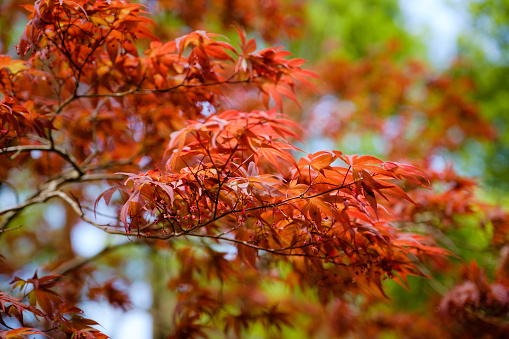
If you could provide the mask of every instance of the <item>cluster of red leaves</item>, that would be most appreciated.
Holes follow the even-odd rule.
[[[314,76],[311,72],[302,70],[298,67],[305,61],[300,59],[287,60],[288,53],[271,48],[256,52],[256,42],[252,39],[248,41],[240,31],[242,51],[239,55],[230,44],[213,40],[216,34],[210,34],[203,31],[196,31],[163,45],[159,42],[153,42],[150,49],[145,52],[146,58],[138,58],[138,53],[133,44],[136,39],[148,37],[153,38],[148,26],[152,21],[141,15],[141,6],[136,4],[126,4],[120,1],[96,1],[92,4],[88,1],[54,1],[40,0],[33,6],[24,6],[31,12],[29,16],[30,22],[20,43],[20,53],[24,55],[34,48],[36,58],[53,57],[55,53],[64,57],[75,76],[78,74],[89,87],[88,92],[102,94],[109,92],[121,92],[135,88],[142,91],[156,90],[160,92],[170,91],[178,87],[196,87],[200,90],[200,84],[219,84],[235,78],[250,80],[260,78],[261,82],[257,86],[262,93],[269,92],[266,87],[270,84],[279,90],[270,89],[271,93],[293,96],[286,88],[293,88],[293,77]],[[225,60],[234,63],[234,73],[225,75]],[[190,99],[196,102],[210,101],[210,98],[198,96]],[[187,57],[182,57],[185,49],[191,49]],[[232,56],[236,54],[240,57],[236,62]],[[118,85],[112,89],[113,83]]]
[[[202,29],[208,26],[213,22],[219,22],[225,30],[231,28],[231,24],[253,31],[258,32],[265,41],[272,43],[279,41],[283,38],[296,38],[302,35],[305,25],[304,11],[305,1],[289,1],[271,0],[263,1],[215,0],[211,1],[197,0],[186,1],[178,0],[165,0],[149,4],[152,13],[167,13],[180,19],[191,29]]]
[[[30,13],[28,18],[29,22],[19,44],[19,51],[21,55],[27,54],[31,48],[40,49],[55,46],[67,57],[70,64],[78,69],[84,67],[95,49],[105,43],[112,55],[120,50],[133,55],[137,55],[137,51],[133,44],[134,40],[141,37],[154,37],[145,25],[152,21],[140,15],[141,4],[127,4],[120,1],[97,1],[91,2],[86,0],[72,1],[39,0],[33,5],[24,6]]]
[[[1,121],[0,126],[1,127],[0,146],[5,139],[5,144],[9,143],[10,140],[23,135],[34,132],[41,137],[45,137],[46,135],[45,128],[51,129],[53,128],[50,120],[44,117],[32,117],[28,109],[24,106],[15,103],[15,100],[11,97],[6,97],[0,104],[0,117]],[[29,103],[24,104],[29,106]]]
[[[449,319],[454,321],[448,325],[452,327],[451,332],[461,337],[470,338],[474,338],[481,337],[487,333],[495,337],[505,337],[509,335],[509,325],[506,320],[509,319],[509,282],[507,273],[508,267],[508,255],[506,250],[505,257],[497,274],[497,281],[491,284],[484,269],[478,267],[477,263],[473,261],[468,265],[464,266],[462,272],[462,282],[455,286],[442,300],[440,304],[440,310],[441,314]]]
[[[417,61],[412,60],[397,64],[398,44],[390,43],[384,50],[355,61],[343,60],[327,60],[323,62],[323,69],[318,72],[329,86],[330,92],[349,105],[337,106],[329,118],[337,119],[338,123],[322,126],[324,135],[338,137],[345,133],[345,125],[350,133],[357,122],[360,132],[376,131],[382,134],[392,157],[407,156],[411,154],[430,154],[441,148],[454,150],[459,148],[467,136],[483,140],[493,140],[496,135],[495,129],[481,113],[481,109],[473,99],[475,88],[471,79],[459,71],[463,66],[460,62],[453,64],[449,70],[439,74]],[[310,118],[313,125],[324,118],[319,105]],[[335,71],[329,72],[332,67]]]
[[[90,300],[98,300],[105,299],[111,305],[119,308],[126,311],[132,307],[129,297],[126,292],[118,288],[115,283],[115,279],[111,279],[103,284],[102,285],[90,288],[87,295]]]
[[[36,113],[32,113],[28,110],[33,106],[33,102],[29,101],[24,103],[23,105],[18,103],[15,97],[11,96],[15,87],[14,83],[20,75],[19,73],[24,73],[27,69],[25,62],[18,60],[13,60],[8,56],[4,56],[0,55],[0,92],[5,96],[0,103],[0,146],[4,146],[14,139],[29,133],[35,133],[41,137],[46,137],[45,128],[52,129],[53,127],[49,119]]]
[[[55,293],[53,289],[57,283],[59,276],[46,276],[39,278],[36,272],[32,278],[25,280],[16,277],[11,283],[14,289],[19,288],[21,291],[25,289],[31,290],[22,299],[16,298],[0,291],[0,305],[1,309],[0,318],[0,324],[11,330],[0,331],[0,338],[16,339],[26,338],[26,335],[39,334],[50,338],[63,337],[71,337],[92,339],[94,338],[105,339],[109,337],[91,326],[98,325],[95,321],[82,317],[82,310],[66,303],[61,296]],[[37,321],[47,325],[48,329],[44,331],[29,327],[25,327],[24,316],[25,318],[27,313],[31,313]],[[9,326],[5,322],[4,317],[11,317],[17,319],[22,327],[15,329]],[[25,304],[25,298],[29,300],[29,304]]]
[[[503,247],[505,245],[509,242],[509,213],[505,211],[501,208],[490,208],[486,214],[486,221],[488,221],[492,224],[493,228],[493,236],[491,241],[493,246],[497,248]]]
[[[395,202],[403,215],[407,215],[411,222],[424,224],[444,230],[449,229],[460,229],[462,225],[462,218],[473,217],[480,219],[479,226],[483,228],[492,227],[493,233],[490,237],[492,246],[497,249],[502,248],[509,239],[509,213],[498,206],[483,202],[474,194],[479,185],[475,179],[459,175],[453,168],[452,165],[448,165],[443,171],[437,171],[429,168],[425,171],[430,174],[431,181],[434,185],[435,189],[431,191],[417,190],[410,194],[412,198],[417,204],[410,206]]]
[[[127,182],[131,182],[130,197],[122,209],[121,218],[128,234],[134,229],[137,235],[160,239],[168,239],[185,235],[203,237],[235,243],[239,257],[247,265],[255,268],[260,250],[283,256],[302,256],[321,266],[320,260],[340,266],[348,266],[372,279],[380,289],[382,277],[397,272],[404,281],[407,274],[422,275],[408,255],[421,257],[447,254],[447,251],[429,245],[429,240],[422,236],[403,232],[390,223],[398,219],[392,214],[389,207],[379,204],[380,198],[394,197],[413,201],[392,181],[405,180],[423,185],[428,179],[423,172],[412,166],[383,161],[371,156],[348,156],[336,151],[323,151],[303,157],[297,164],[289,151],[298,149],[287,140],[297,135],[290,129],[294,123],[274,111],[254,111],[249,113],[228,111],[212,116],[204,122],[191,121],[187,128],[173,133],[167,151],[171,152],[165,170],[150,171],[139,175],[130,174]],[[333,166],[332,163],[340,158],[348,167]],[[146,218],[145,210],[155,216],[155,221]],[[109,202],[113,189],[104,197]]]
[[[307,82],[306,77],[317,77],[312,73],[300,68],[304,60],[287,58],[289,53],[273,47],[257,51],[254,39],[247,40],[240,30],[241,44],[239,52],[229,43],[217,40],[217,35],[198,30],[167,43],[154,40],[141,57],[134,45],[136,39],[145,38],[154,39],[150,31],[153,22],[143,16],[142,5],[125,3],[121,1],[56,1],[42,0],[31,6],[24,6],[29,12],[29,22],[19,45],[20,55],[31,55],[27,62],[9,61],[8,68],[18,67],[17,76],[7,77],[9,84],[4,86],[5,93],[21,101],[33,100],[30,111],[33,116],[52,114],[51,119],[62,140],[72,137],[71,147],[76,159],[83,161],[94,153],[103,152],[102,163],[110,163],[134,151],[137,162],[141,157],[140,153],[156,159],[162,156],[160,145],[164,141],[168,133],[183,127],[186,118],[201,118],[228,104],[228,85],[249,84],[261,94],[267,106],[271,97],[282,107],[281,95],[295,100],[293,89],[296,80]],[[30,95],[37,91],[39,96]]]
[[[0,89],[3,95],[8,95],[9,91],[13,91],[13,83],[15,80],[15,78],[18,74],[27,69],[25,62],[21,60],[12,60],[12,58],[8,56],[0,55]]]
[[[473,216],[481,212],[481,206],[487,211],[492,208],[486,204],[482,204],[474,195],[474,190],[478,184],[474,179],[461,176],[456,173],[451,165],[441,171],[436,171],[430,168],[425,171],[429,173],[431,182],[435,185],[435,189],[431,191],[415,190],[411,195],[417,204],[410,206],[400,204],[399,208],[402,209],[403,214],[409,216],[409,220],[415,222],[423,221],[442,228],[453,227],[457,228],[461,227],[456,218],[458,215],[465,216]],[[421,218],[424,215],[429,215],[426,219]]]
[[[203,317],[220,320],[224,325],[222,329],[224,335],[228,336],[232,332],[238,337],[242,336],[243,331],[258,323],[268,328],[274,328],[281,330],[281,326],[292,326],[290,319],[290,310],[265,294],[260,287],[261,282],[274,281],[274,277],[267,276],[257,269],[250,266],[245,266],[240,258],[226,258],[224,253],[216,252],[211,247],[201,246],[200,248],[186,247],[173,249],[177,258],[182,265],[182,270],[179,275],[170,280],[169,288],[178,292],[178,297],[172,322],[175,329],[169,338],[191,337],[207,337],[212,331],[221,332],[203,322]]]

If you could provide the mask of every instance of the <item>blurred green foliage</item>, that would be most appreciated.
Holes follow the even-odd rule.
[[[295,54],[312,61],[331,56],[344,57],[354,60],[364,57],[371,51],[385,47],[387,42],[396,38],[403,47],[403,54],[412,55],[423,51],[423,42],[417,39],[405,29],[404,18],[397,0],[382,0],[374,2],[349,1],[339,0],[323,0],[321,1],[312,1],[307,4],[306,16],[308,23],[305,37],[293,42],[290,48]]]
[[[509,42],[509,0],[477,0],[467,2],[461,6],[468,6],[470,17],[470,29],[460,36],[458,44],[459,55],[466,59],[469,64],[468,71],[477,84],[476,99],[480,104],[484,115],[493,120],[494,124],[498,128],[499,137],[496,142],[483,145],[478,152],[484,163],[484,182],[502,196],[509,187]]]

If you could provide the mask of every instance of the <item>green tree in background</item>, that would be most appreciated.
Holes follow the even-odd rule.
[[[504,192],[509,186],[509,160],[509,122],[508,118],[509,106],[507,99],[509,92],[507,77],[509,73],[509,42],[508,38],[509,28],[507,21],[509,17],[509,2],[502,0],[498,1],[477,1],[467,2],[461,5],[469,8],[469,22],[472,28],[459,38],[459,52],[468,64],[468,69],[465,69],[476,82],[476,90],[475,97],[482,108],[483,114],[494,122],[499,136],[494,143],[479,145],[473,145],[472,149],[475,156],[468,163],[473,164],[481,158],[485,166],[485,182],[491,187],[498,190],[497,195],[504,196]]]

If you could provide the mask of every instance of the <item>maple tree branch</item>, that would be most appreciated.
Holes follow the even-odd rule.
[[[144,147],[141,147],[138,151],[133,154],[128,158],[114,161],[115,160],[108,161],[108,162],[104,164],[100,164],[92,166],[88,165],[84,167],[84,171],[86,172],[90,171],[94,171],[106,169],[113,167],[118,166],[132,165],[134,160],[135,159],[141,154],[144,152]]]
[[[20,203],[13,207],[0,211],[0,216],[3,219],[0,223],[0,231],[5,230],[13,219],[23,210],[28,207],[36,204],[45,202],[51,198],[58,196],[64,199],[62,195],[64,193],[57,190],[64,185],[73,182],[80,182],[106,180],[122,180],[126,176],[119,174],[98,173],[92,174],[84,174],[80,167],[80,171],[75,170],[64,173],[57,177],[48,181],[40,186],[38,192],[22,203]],[[0,153],[15,152],[20,152],[38,150],[54,151],[61,155],[58,150],[56,150],[51,146],[37,145],[31,146],[15,146],[6,148]],[[97,224],[87,218],[84,221],[102,229],[107,226]],[[86,217],[78,206],[78,214],[82,219]]]
[[[118,227],[118,226],[98,224],[86,216],[81,207],[79,203],[63,192],[61,191],[55,191],[51,193],[51,197],[58,197],[68,204],[74,211],[78,216],[80,218],[85,222],[107,233],[121,235],[126,236],[130,236],[126,232],[118,231],[113,231],[107,228],[110,227]],[[146,225],[139,231],[143,231],[145,229],[154,225],[153,222]]]
[[[8,232],[16,230],[22,227],[24,225],[19,225],[19,226],[7,229],[0,229],[0,233]]]
[[[122,92],[99,94],[100,93],[92,94],[77,94],[77,85],[74,92],[69,98],[68,98],[56,109],[54,114],[58,114],[69,104],[76,99],[83,98],[101,98],[116,97],[114,98],[122,97],[130,95],[145,95],[159,93],[165,93],[170,92],[176,90],[180,88],[188,88],[205,87],[217,85],[232,84],[239,84],[255,82],[254,80],[261,77],[260,75],[243,80],[231,80],[238,74],[236,72],[226,80],[222,81],[218,81],[207,83],[202,83],[192,84],[186,83],[186,78],[179,84],[171,87],[160,89],[142,89],[136,88],[128,91]]]
[[[63,263],[53,270],[50,274],[53,275],[65,275],[80,268],[85,265],[95,261],[99,259],[105,255],[118,249],[131,245],[137,245],[141,243],[136,241],[129,241],[119,244],[109,246],[105,248],[98,253],[92,256],[87,258],[79,257],[75,257],[72,259]]]
[[[180,88],[191,88],[212,86],[216,85],[233,84],[239,84],[255,82],[251,80],[258,78],[259,76],[252,79],[240,80],[236,80],[232,81],[228,79],[224,81],[219,81],[207,83],[201,83],[193,84],[185,83],[185,79],[182,83],[171,87],[160,89],[135,89],[123,92],[112,93],[98,94],[80,94],[76,95],[76,98],[91,98],[118,97],[122,97],[130,95],[145,95],[159,93],[165,93],[170,92],[176,90]]]
[[[332,263],[336,265],[348,267],[353,265],[341,263],[336,263],[333,259],[341,257],[341,255],[331,256],[326,256],[312,255],[304,253],[289,253],[285,252],[314,246],[319,244],[315,242],[297,246],[290,246],[278,249],[262,247],[245,241],[232,238],[225,237],[226,232],[216,235],[203,234],[197,233],[190,233],[187,231],[176,233],[166,235],[154,235],[150,234],[144,235],[139,235],[138,238],[145,238],[161,240],[167,240],[179,237],[193,237],[206,238],[218,240],[228,241],[258,250],[281,256],[306,257],[317,259],[328,260],[332,259]],[[67,263],[65,267],[66,271],[58,274],[65,274],[86,264],[97,259],[99,257],[116,248],[106,248],[96,255],[90,258],[83,258],[75,259],[71,262],[68,265],[71,268],[67,270]],[[81,215],[82,220],[110,234],[130,236],[124,232],[114,231],[106,229],[109,225],[98,225],[87,218],[83,215]],[[75,211],[80,211],[80,209],[76,207],[78,205],[68,197],[59,196],[68,202],[72,201],[72,206]],[[118,247],[129,244],[132,243],[122,243]],[[150,223],[147,227],[151,225]]]
[[[318,259],[333,259],[341,256],[338,255],[334,256],[323,256],[311,255],[304,253],[287,253],[283,251],[290,251],[296,249],[313,246],[317,244],[308,244],[301,246],[296,246],[283,248],[279,249],[267,248],[263,247],[250,243],[246,241],[240,240],[234,238],[230,238],[218,235],[200,234],[186,234],[194,237],[207,238],[226,241],[231,242],[238,244],[258,250],[264,251],[272,254],[286,256],[293,256],[310,257]],[[341,266],[349,266],[349,265],[341,263],[334,263]]]
[[[39,189],[39,191],[26,201],[10,208],[0,211],[0,216],[3,216],[3,220],[0,224],[0,230],[5,229],[12,220],[24,209],[32,205],[45,202],[51,198],[56,197],[68,197],[64,193],[58,190],[61,187],[66,184],[74,182],[79,182],[103,180],[122,180],[125,176],[118,174],[103,174],[99,173],[95,174],[89,174],[81,175],[75,171],[71,171],[63,174],[60,176],[43,184]],[[74,202],[72,199],[70,201]],[[81,216],[80,213],[77,214]]]
[[[18,205],[14,207],[1,211],[0,212],[0,216],[4,216],[4,220],[0,224],[0,230],[4,230],[13,219],[24,209],[32,205],[39,203],[45,202],[51,198],[55,196],[55,191],[51,190],[45,190],[37,193],[33,197]]]
[[[0,154],[6,153],[10,153],[14,152],[16,153],[9,158],[12,160],[19,156],[22,152],[39,151],[44,151],[53,152],[59,155],[70,164],[79,173],[83,176],[83,171],[81,167],[77,163],[76,159],[65,151],[57,146],[51,144],[49,145],[23,145],[7,147],[0,150]]]
[[[232,214],[241,212],[281,206],[291,201],[298,199],[309,199],[339,190],[343,188],[348,187],[354,183],[345,184],[343,183],[334,188],[308,196],[298,195],[270,205],[261,206],[245,209],[236,209],[237,203],[231,210],[213,218],[205,223],[199,224],[187,230],[180,232],[176,232],[166,235],[156,235],[148,233],[142,236],[140,232],[154,224],[150,223],[138,231],[138,237],[149,238],[153,239],[166,240],[183,236],[207,238],[232,242],[246,246],[251,248],[268,252],[274,254],[288,256],[299,256],[310,257],[318,259],[329,260],[341,256],[325,256],[311,255],[304,253],[288,253],[285,251],[291,251],[296,249],[308,247],[319,244],[314,242],[297,246],[290,246],[278,249],[262,247],[249,242],[224,236],[240,226],[235,227],[233,230],[229,230],[217,235],[195,233],[191,232],[196,229],[201,228]],[[86,217],[77,202],[73,200],[62,192],[58,195],[71,205],[71,206],[80,217],[84,221],[108,233],[129,236],[126,232],[118,231],[114,231],[107,228],[111,225],[99,225]],[[349,266],[345,264],[333,263],[338,265]]]
[[[303,196],[303,194],[300,194],[290,198],[288,198],[276,203],[271,203],[267,205],[263,206],[260,206],[249,208],[244,209],[245,212],[250,211],[257,210],[270,207],[276,207],[284,205],[291,201],[298,199],[306,200],[307,199],[311,199],[320,196],[351,186],[355,182],[352,182],[348,184],[337,185],[339,186],[328,190],[311,195],[307,196]],[[242,210],[234,210],[229,212],[230,213],[236,213],[244,211]]]
[[[216,169],[219,183],[217,195],[216,193],[216,199],[214,202],[214,208],[213,217],[214,219],[217,215],[217,211],[219,203],[219,199],[222,186],[226,183],[232,172],[228,172],[225,178],[221,182],[221,177],[220,176],[224,171],[228,163],[232,158],[237,150],[240,144],[237,142],[237,143],[230,154],[228,158],[224,164],[220,172]],[[204,148],[208,151],[209,153],[208,148]]]
[[[51,197],[58,197],[68,204],[82,220],[102,230],[107,231],[109,231],[105,228],[109,226],[110,225],[101,225],[89,219],[82,210],[80,204],[62,191],[56,191],[52,192]]]
[[[264,247],[253,244],[246,241],[236,239],[223,236],[224,233],[217,235],[204,234],[194,233],[182,232],[163,236],[153,235],[139,236],[141,237],[162,240],[167,240],[183,236],[186,237],[188,236],[193,237],[206,238],[231,242],[251,248],[276,255],[292,257],[306,257],[325,260],[332,260],[331,263],[340,266],[350,267],[351,266],[356,266],[347,264],[335,262],[334,259],[341,257],[341,255],[329,256],[312,255],[305,253],[291,253],[285,252],[314,246],[319,243],[311,243],[298,246],[291,246],[277,249]],[[126,235],[125,233],[107,232],[114,234],[122,234]]]
[[[238,201],[232,210],[226,212],[218,216],[214,216],[213,218],[206,222],[201,224],[198,224],[181,233],[185,234],[196,235],[192,233],[190,233],[196,229],[204,227],[221,219],[229,215],[236,213],[245,212],[263,209],[276,207],[284,205],[291,201],[298,199],[304,200],[314,198],[323,195],[351,186],[354,182],[345,185],[344,183],[334,188],[308,196],[304,196],[301,194],[281,201],[276,203],[271,203],[267,205],[259,206],[250,208],[236,209]],[[159,239],[167,239],[181,235],[177,233],[173,233],[162,237],[156,237]]]
[[[73,101],[79,97],[74,93],[68,98],[55,110],[54,114],[57,115],[68,105]]]
[[[184,235],[194,236],[198,233],[191,233],[196,229],[204,227],[213,223],[231,214],[251,211],[269,208],[272,208],[284,205],[291,201],[298,199],[306,200],[323,195],[351,186],[355,182],[339,185],[334,188],[308,196],[302,196],[302,194],[292,197],[286,199],[276,203],[271,203],[267,205],[259,206],[250,208],[236,209],[238,201],[232,209],[203,223],[194,226],[182,232],[159,236],[147,235],[143,237],[166,240]],[[130,235],[125,232],[112,231],[106,228],[112,225],[101,225],[92,221],[86,217],[78,204],[75,201],[71,200],[71,206],[84,221],[93,225],[108,233],[128,236]],[[151,223],[139,231],[142,231],[154,223]],[[70,199],[67,195],[65,198]]]
[[[20,211],[27,207],[37,203],[44,202],[50,198],[56,189],[66,182],[76,179],[80,176],[76,171],[72,171],[62,175],[41,185],[40,190],[30,198],[24,202],[6,210],[0,211],[0,216],[4,215],[8,215],[7,219],[10,219],[15,216],[13,213],[16,214]],[[4,228],[7,225],[1,224],[0,229]]]

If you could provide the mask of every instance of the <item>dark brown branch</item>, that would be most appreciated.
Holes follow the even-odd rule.
[[[83,171],[81,167],[77,163],[76,159],[65,151],[57,146],[53,145],[21,145],[17,146],[13,146],[0,149],[0,154],[7,153],[11,153],[15,152],[16,153],[9,158],[14,160],[19,154],[23,152],[38,151],[44,151],[53,152],[59,155],[70,164],[77,171],[83,176]]]
[[[131,245],[137,245],[141,243],[134,241],[129,241],[124,243],[123,243],[106,247],[101,251],[93,256],[88,258],[76,257],[70,260],[63,263],[52,271],[50,275],[65,275],[80,268],[85,265],[95,261],[108,254],[109,253],[121,248]]]
[[[0,229],[0,233],[3,233],[13,231],[18,229],[22,227],[22,225],[20,225],[18,226],[13,228],[5,229]]]
[[[229,79],[224,81],[219,81],[207,83],[202,83],[190,84],[183,82],[177,85],[170,87],[162,89],[135,89],[123,92],[112,93],[96,94],[86,94],[76,95],[76,98],[90,98],[113,97],[122,97],[130,95],[144,95],[160,93],[165,93],[174,91],[180,88],[190,88],[205,87],[217,85],[234,84],[241,84],[253,82],[252,79],[240,80],[235,80],[233,81]]]

